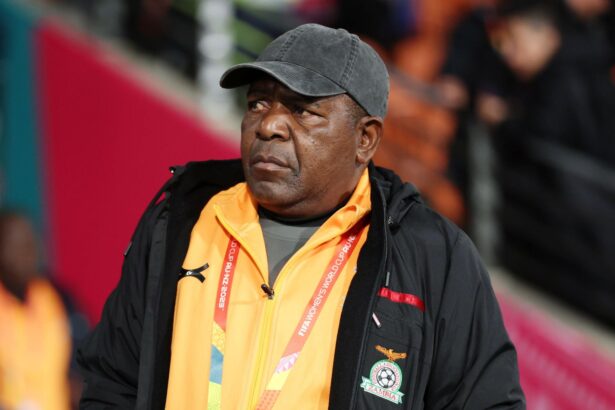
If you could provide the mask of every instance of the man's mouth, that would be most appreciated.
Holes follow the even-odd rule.
[[[263,171],[268,171],[270,172],[275,171],[284,170],[289,168],[288,164],[283,160],[279,158],[274,156],[269,156],[260,154],[253,157],[250,162],[251,167],[256,170]]]

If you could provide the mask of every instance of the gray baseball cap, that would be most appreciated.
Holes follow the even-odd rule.
[[[251,83],[261,73],[269,74],[292,90],[305,96],[322,97],[347,93],[370,115],[382,117],[386,115],[389,90],[389,79],[386,66],[373,48],[354,35],[342,29],[334,29],[315,24],[304,24],[283,34],[271,42],[254,62],[235,65],[227,70],[219,81],[222,88],[234,88]]]

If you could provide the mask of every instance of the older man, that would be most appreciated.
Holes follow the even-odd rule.
[[[507,336],[485,271],[467,236],[425,206],[411,185],[402,183],[392,172],[374,167],[370,161],[380,141],[388,94],[388,75],[383,63],[371,47],[347,32],[310,24],[291,30],[272,42],[255,62],[231,67],[220,80],[224,88],[248,85],[247,107],[242,124],[241,160],[192,163],[179,169],[163,189],[166,198],[153,201],[140,222],[125,260],[122,279],[105,306],[102,321],[82,349],[80,358],[88,383],[81,404],[94,407],[197,409],[357,409],[524,408],[524,398],[519,386],[515,351]]]

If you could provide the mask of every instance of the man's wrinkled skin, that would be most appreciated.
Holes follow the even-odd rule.
[[[302,218],[318,216],[326,213],[345,201],[352,193],[363,171],[374,154],[382,134],[382,118],[366,115],[356,117],[356,103],[346,94],[327,97],[306,97],[296,93],[272,78],[266,77],[253,81],[247,93],[248,106],[242,122],[241,152],[244,171],[249,187],[259,205],[272,212],[288,218]]]

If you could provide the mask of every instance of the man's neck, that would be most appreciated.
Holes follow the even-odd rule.
[[[326,212],[311,216],[303,217],[293,217],[283,216],[268,210],[261,206],[259,206],[259,214],[267,218],[280,223],[288,225],[319,226],[347,203],[347,199],[334,208]]]

